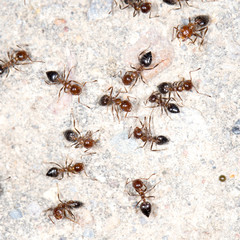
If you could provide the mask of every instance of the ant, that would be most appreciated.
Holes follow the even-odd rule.
[[[70,173],[75,174],[77,174],[83,171],[87,177],[89,177],[86,172],[85,169],[85,167],[83,163],[78,163],[72,164],[72,160],[68,165],[67,161],[67,157],[65,163],[65,167],[59,164],[54,162],[49,162],[56,165],[59,167],[53,167],[47,172],[46,176],[53,177],[57,178],[59,180],[63,179],[65,172],[69,176]]]
[[[132,87],[131,88],[137,83],[138,79],[141,79],[146,85],[146,83],[142,75],[142,72],[146,70],[151,70],[157,67],[160,63],[164,61],[165,60],[163,60],[154,66],[150,68],[147,68],[151,65],[152,61],[152,53],[153,52],[144,50],[144,51],[139,54],[138,59],[139,63],[139,67],[130,66],[136,71],[127,71],[122,78],[122,81],[124,85],[130,85],[133,83]]]
[[[106,91],[110,91],[109,95],[106,94],[101,97],[99,103],[102,106],[108,106],[112,105],[112,114],[115,110],[118,120],[119,120],[119,118],[118,113],[120,109],[125,112],[126,112],[125,117],[127,117],[127,115],[132,109],[132,105],[129,99],[129,97],[126,98],[129,100],[123,100],[119,98],[118,99],[118,95],[122,92],[118,92],[114,97],[112,96],[113,92],[113,87],[111,87]]]
[[[157,16],[152,17],[151,14],[152,5],[151,3],[146,1],[147,0],[121,0],[121,3],[127,6],[124,7],[119,4],[119,8],[122,10],[131,7],[134,9],[133,16],[134,18],[137,15],[141,14],[139,13],[141,12],[145,14],[149,13],[150,11],[149,18],[159,17]],[[117,4],[116,0],[114,0],[115,5],[117,6]]]
[[[169,5],[174,5],[178,4],[180,6],[178,8],[172,9],[174,10],[178,10],[182,8],[182,3],[180,2],[184,2],[190,7],[192,6],[190,5],[189,5],[188,1],[190,0],[164,0],[162,1]]]
[[[47,81],[45,80],[46,83],[50,85],[58,84],[62,84],[63,85],[61,89],[59,90],[58,99],[60,98],[60,93],[61,95],[62,90],[66,93],[70,93],[70,94],[78,96],[78,101],[80,104],[80,94],[82,93],[82,89],[86,84],[87,82],[82,83],[80,84],[79,82],[72,80],[68,80],[71,71],[75,66],[69,70],[67,76],[64,69],[64,71],[63,74],[59,74],[58,72],[54,71],[50,71],[46,72],[47,77],[49,81]],[[82,103],[81,104],[83,105],[89,108],[91,108],[90,107]],[[95,81],[92,82],[96,82],[96,79]]]
[[[165,111],[165,112],[168,116],[168,112],[173,113],[179,113],[180,111],[177,105],[173,103],[170,103],[171,100],[175,100],[172,98],[166,98],[162,97],[162,94],[156,91],[157,92],[153,92],[148,99],[148,101],[152,103],[156,103],[158,105],[154,106],[153,107],[153,108],[161,106],[161,112]]]
[[[20,48],[20,50],[12,50],[12,52],[7,52],[8,58],[10,60],[1,60],[0,58],[0,62],[2,62],[2,64],[0,64],[0,75],[5,74],[3,73],[7,72],[7,76],[5,77],[8,77],[10,70],[11,67],[17,70],[17,71],[21,71],[15,66],[21,65],[25,65],[30,64],[34,62],[43,62],[41,61],[34,61],[30,58],[30,54],[25,50],[21,48],[21,47],[17,45],[18,48]],[[27,61],[29,62],[26,62]]]
[[[59,192],[58,194],[58,199],[60,203],[55,207],[50,208],[44,211],[45,212],[52,211],[52,214],[47,216],[50,217],[48,218],[52,221],[53,225],[54,223],[51,217],[51,216],[55,217],[56,220],[64,219],[65,218],[75,223],[78,223],[75,221],[75,217],[71,210],[75,208],[79,208],[83,206],[84,205],[83,203],[79,201],[75,201],[71,200],[66,202],[61,201],[60,199]]]
[[[144,117],[144,123],[142,123],[140,119],[139,119],[141,126],[142,127],[135,127],[134,131],[131,133],[129,133],[128,137],[129,139],[132,135],[137,139],[141,139],[144,143],[144,145],[140,148],[143,148],[149,141],[151,144],[150,148],[152,152],[153,151],[161,151],[159,150],[153,149],[153,145],[154,143],[157,145],[163,145],[169,142],[169,139],[166,137],[162,135],[156,136],[152,136],[150,124],[151,120],[151,115],[149,118],[149,123],[147,128],[147,124],[146,117]]]
[[[187,25],[183,25],[183,26],[179,28],[179,24],[178,26],[173,28],[173,35],[175,34],[177,38],[183,40],[181,41],[185,41],[188,39],[190,40],[193,45],[196,42],[197,38],[201,38],[200,46],[203,45],[204,39],[206,34],[208,30],[208,27],[206,26],[209,22],[210,19],[208,15],[200,15],[192,19],[190,18],[189,17],[189,22]],[[173,38],[172,41],[174,40],[174,37],[173,37]],[[193,39],[191,38],[196,37]]]
[[[79,148],[82,147],[86,148],[85,152],[86,152],[91,148],[96,145],[97,142],[99,142],[99,139],[95,140],[92,137],[93,134],[92,131],[86,131],[88,132],[84,135],[81,135],[80,131],[76,128],[75,121],[75,119],[73,119],[73,122],[74,130],[69,129],[63,132],[64,136],[67,141],[73,142],[72,146],[70,147],[75,146],[75,148]],[[96,131],[97,132],[100,130]]]
[[[171,93],[176,93],[177,95],[181,100],[182,102],[182,98],[180,96],[178,92],[187,91],[189,91],[193,89],[194,88],[198,94],[207,95],[205,96],[212,97],[208,95],[198,92],[198,91],[195,86],[194,86],[192,82],[192,78],[191,73],[197,71],[201,69],[202,68],[199,68],[195,70],[189,72],[190,79],[188,80],[187,80],[183,77],[181,77],[181,79],[182,80],[171,83],[169,82],[162,82],[159,86],[158,84],[158,89],[161,94],[169,94],[169,99],[171,95]]]
[[[129,192],[128,191],[128,195],[133,196],[140,196],[141,198],[141,200],[136,204],[136,208],[138,206],[140,202],[142,202],[140,205],[140,209],[143,214],[148,217],[150,216],[151,210],[151,203],[145,200],[148,198],[156,198],[153,196],[146,196],[145,194],[151,191],[158,183],[153,186],[149,190],[142,180],[146,180],[150,179],[151,176],[155,175],[155,173],[148,178],[141,178],[130,181],[128,181],[128,178],[125,185],[125,189],[130,182],[132,185],[132,186],[134,189],[138,194],[133,194]]]

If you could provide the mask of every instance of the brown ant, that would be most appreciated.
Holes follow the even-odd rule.
[[[197,38],[201,38],[200,46],[203,44],[205,36],[208,30],[208,27],[206,26],[209,22],[210,19],[208,15],[200,15],[192,19],[190,17],[189,19],[189,23],[180,27],[178,26],[173,28],[173,37],[172,42],[174,38],[174,34],[179,40],[186,41],[188,38],[193,44],[196,42]],[[192,38],[195,37],[194,39]]]
[[[86,148],[85,152],[86,152],[91,148],[95,146],[99,140],[100,139],[95,140],[92,138],[93,134],[92,131],[86,131],[88,132],[84,135],[81,135],[80,131],[76,128],[75,121],[75,119],[73,119],[73,122],[74,130],[69,129],[63,132],[64,136],[67,141],[73,142],[74,143],[70,146],[72,147],[73,145],[75,148],[79,148],[82,147]],[[100,130],[96,131],[97,132]]]
[[[75,217],[71,210],[75,208],[79,208],[83,206],[84,205],[83,203],[79,201],[75,201],[71,200],[66,202],[61,201],[60,198],[59,193],[58,195],[58,199],[60,203],[55,207],[50,208],[44,211],[45,212],[52,211],[52,214],[47,216],[50,217],[48,218],[52,221],[53,225],[54,223],[51,217],[51,216],[55,217],[56,220],[60,220],[65,218],[75,223],[78,223],[75,221]]]
[[[184,2],[190,7],[192,6],[190,5],[189,5],[188,1],[190,0],[164,0],[162,1],[169,5],[174,5],[178,4],[180,6],[178,8],[172,9],[174,10],[178,10],[182,8],[182,3],[180,2]]]
[[[167,98],[163,97],[161,93],[156,91],[157,92],[153,92],[148,99],[149,102],[151,103],[155,103],[156,105],[151,108],[161,107],[161,112],[163,115],[163,110],[168,116],[168,112],[173,113],[178,113],[180,112],[179,107],[175,104],[170,102],[170,101],[175,99],[171,98]]]
[[[169,94],[169,99],[171,95],[171,93],[176,93],[178,97],[182,100],[181,95],[180,97],[179,92],[185,91],[189,91],[193,89],[194,88],[198,94],[207,95],[205,96],[212,97],[208,95],[198,92],[198,91],[195,86],[194,86],[192,82],[192,78],[191,73],[197,71],[201,69],[199,68],[195,70],[189,72],[190,79],[188,80],[187,80],[184,78],[182,76],[180,81],[176,81],[172,83],[168,82],[162,82],[159,86],[158,84],[158,89],[161,94]]]
[[[141,126],[142,127],[135,127],[134,131],[131,133],[129,133],[128,137],[129,139],[132,135],[137,139],[141,139],[144,143],[144,144],[141,148],[145,147],[147,143],[148,142],[152,143],[150,147],[151,151],[161,151],[159,150],[153,149],[153,145],[154,143],[157,145],[163,145],[168,143],[169,141],[170,140],[166,137],[162,135],[156,136],[152,136],[150,124],[151,120],[151,116],[150,115],[148,126],[147,125],[146,116],[144,119],[144,123],[142,123],[140,119],[139,119]]]
[[[46,83],[50,85],[57,84],[62,84],[63,86],[59,91],[58,98],[59,100],[62,89],[65,93],[69,93],[73,95],[78,96],[78,101],[80,104],[80,94],[82,93],[82,89],[86,84],[88,82],[85,82],[80,84],[79,82],[72,80],[68,80],[71,71],[75,66],[74,65],[69,71],[67,75],[66,76],[65,69],[62,75],[55,71],[50,71],[46,72],[47,77],[49,81],[47,81],[45,80]],[[91,108],[90,107],[82,103],[81,104],[83,105],[89,108]],[[96,82],[96,79],[95,81],[92,82]]]
[[[145,194],[151,191],[158,183],[153,186],[149,190],[142,180],[148,180],[152,176],[156,174],[153,174],[148,178],[141,178],[130,181],[128,181],[128,178],[125,185],[125,189],[129,183],[132,183],[132,186],[137,193],[139,194],[133,194],[129,192],[128,191],[128,195],[133,196],[140,196],[141,198],[141,200],[136,204],[136,208],[138,206],[140,202],[142,202],[140,205],[140,209],[143,214],[148,217],[150,216],[151,210],[151,203],[147,201],[146,200],[146,199],[151,198],[156,198],[153,196],[146,196]]]
[[[119,98],[118,99],[118,95],[122,92],[118,92],[114,97],[112,96],[113,92],[113,87],[111,87],[106,91],[110,91],[110,93],[108,96],[107,94],[102,96],[100,99],[99,104],[102,106],[108,106],[112,105],[112,114],[115,110],[118,120],[119,120],[119,118],[118,113],[120,109],[125,112],[126,112],[125,117],[127,117],[127,115],[132,109],[132,105],[129,99],[129,97],[127,97],[127,100],[123,100]]]
[[[46,175],[47,176],[57,178],[59,180],[63,179],[65,172],[69,176],[70,173],[75,174],[77,174],[83,171],[87,177],[89,177],[86,172],[85,169],[85,167],[83,163],[78,163],[72,164],[72,160],[68,165],[67,161],[67,157],[65,163],[65,167],[59,164],[54,162],[49,162],[56,165],[59,167],[53,167],[50,169],[48,171]],[[97,179],[92,179],[95,180]]]
[[[165,60],[163,60],[154,66],[150,68],[147,68],[151,65],[152,61],[152,53],[153,52],[144,50],[144,51],[139,54],[138,59],[139,63],[139,67],[130,66],[136,71],[127,71],[122,78],[122,81],[124,85],[130,85],[133,83],[132,87],[137,83],[138,79],[141,79],[146,85],[146,83],[142,75],[142,72],[146,70],[151,70],[157,67],[160,63],[164,61]]]
[[[134,9],[133,16],[134,17],[142,12],[142,13],[146,14],[150,12],[149,17],[150,18],[158,17],[158,15],[153,17],[151,15],[152,4],[149,2],[145,0],[121,0],[121,3],[126,6],[123,7],[120,3],[119,5],[119,8],[122,10],[131,7]],[[117,6],[119,4],[117,4],[116,0],[114,0],[115,5]]]
[[[14,50],[11,52],[7,52],[8,58],[10,60],[1,60],[0,58],[0,62],[2,62],[2,64],[0,64],[0,75],[5,74],[3,73],[7,72],[7,76],[6,77],[9,75],[11,67],[19,71],[19,69],[15,67],[17,66],[30,64],[34,62],[43,62],[41,61],[34,61],[30,58],[30,54],[25,50],[21,48],[21,47],[17,45],[18,48],[20,48],[20,50]]]

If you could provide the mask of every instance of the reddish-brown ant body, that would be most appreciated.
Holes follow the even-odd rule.
[[[63,166],[59,164],[54,162],[49,162],[56,165],[59,167],[53,167],[47,172],[46,176],[57,178],[59,180],[61,180],[64,176],[65,172],[69,177],[70,172],[72,174],[77,174],[83,171],[84,172],[86,176],[88,176],[85,170],[85,167],[83,163],[77,163],[73,164],[72,161],[68,164],[66,158],[65,166]]]
[[[75,223],[78,223],[75,221],[75,217],[71,210],[75,208],[79,208],[83,206],[84,205],[83,203],[79,201],[75,201],[71,200],[70,201],[64,202],[60,200],[59,193],[58,195],[58,199],[60,203],[55,207],[50,208],[46,210],[45,211],[45,212],[52,211],[52,214],[47,216],[50,217],[48,218],[52,221],[53,225],[54,223],[51,217],[52,215],[56,220],[60,220],[65,218]]]
[[[191,73],[197,71],[201,69],[199,68],[197,69],[189,72],[190,79],[186,79],[182,77],[180,81],[176,81],[172,83],[168,82],[162,82],[159,86],[158,84],[158,89],[161,94],[169,94],[169,99],[171,95],[171,93],[175,93],[182,101],[181,95],[180,97],[179,92],[185,91],[189,91],[193,89],[194,88],[198,94],[206,95],[206,96],[210,97],[209,95],[198,92],[198,91],[195,86],[194,86],[192,82],[192,78]]]
[[[146,50],[141,53],[140,53],[138,57],[139,65],[138,67],[130,66],[136,71],[127,71],[122,78],[122,81],[124,85],[129,85],[133,84],[132,87],[137,83],[138,79],[140,79],[145,83],[146,83],[142,75],[142,72],[146,70],[151,70],[157,67],[160,63],[164,61],[164,60],[160,62],[154,66],[150,68],[147,68],[151,65],[152,61],[152,52],[150,51],[146,51]]]
[[[150,124],[151,120],[151,117],[149,117],[149,123],[147,127],[147,125],[146,116],[144,119],[144,123],[142,123],[139,119],[141,126],[142,127],[135,127],[135,128],[131,134],[130,132],[128,137],[129,139],[132,135],[137,139],[141,139],[144,143],[144,145],[140,148],[143,148],[148,142],[152,145],[150,147],[151,151],[161,151],[153,149],[153,145],[154,143],[157,145],[163,145],[168,143],[169,141],[170,140],[166,137],[162,135],[156,136],[152,136]]]
[[[125,188],[130,182],[132,185],[132,186],[134,189],[138,194],[139,195],[133,194],[129,192],[127,193],[131,196],[140,196],[141,198],[141,200],[136,204],[136,208],[138,206],[140,202],[142,202],[140,205],[140,209],[143,214],[148,217],[150,216],[151,210],[151,203],[146,200],[146,199],[150,198],[154,198],[154,196],[146,196],[145,194],[151,191],[158,183],[153,186],[149,190],[142,180],[148,180],[152,176],[156,174],[152,174],[150,177],[146,179],[147,178],[141,178],[130,181],[128,181],[128,178],[125,185]]]
[[[83,87],[85,86],[87,82],[84,82],[80,84],[79,82],[72,80],[68,80],[69,78],[69,76],[73,67],[70,70],[66,76],[65,69],[62,75],[57,72],[55,71],[50,71],[46,72],[47,77],[49,81],[47,81],[45,80],[46,83],[51,85],[56,84],[61,84],[63,85],[61,89],[59,91],[58,98],[60,98],[60,93],[61,95],[62,89],[65,93],[69,93],[73,95],[78,96],[78,102],[80,103],[80,95],[82,92]],[[89,108],[87,105],[81,103],[83,105]],[[95,82],[94,80],[93,82]]]
[[[110,91],[109,95],[103,95],[100,99],[99,104],[102,106],[112,106],[112,114],[115,110],[118,120],[119,118],[118,113],[120,109],[125,112],[126,112],[125,117],[127,117],[127,115],[132,109],[132,105],[129,99],[129,97],[127,97],[127,100],[123,100],[119,98],[118,99],[118,95],[122,92],[118,92],[113,98],[113,87],[111,87],[106,91]]]
[[[85,152],[87,151],[91,148],[95,146],[99,140],[100,139],[95,140],[92,138],[93,134],[92,131],[86,131],[88,132],[84,135],[83,136],[77,128],[76,129],[75,123],[75,119],[73,119],[73,122],[74,130],[70,129],[67,130],[63,133],[66,140],[74,143],[70,146],[75,146],[73,147],[78,148],[82,147],[86,148]],[[97,133],[99,131],[98,129]]]
[[[122,10],[130,7],[134,9],[133,16],[134,17],[142,12],[142,13],[146,14],[150,12],[149,18],[154,18],[151,15],[152,4],[149,2],[145,0],[121,0],[121,3],[126,6],[123,7],[120,3],[119,6],[119,8]],[[116,6],[117,4],[116,0],[114,0]],[[157,17],[156,15],[155,17]]]
[[[168,116],[168,112],[173,113],[178,113],[180,112],[179,107],[175,104],[170,102],[170,101],[175,99],[171,98],[167,98],[163,97],[161,93],[156,91],[157,92],[153,92],[148,99],[149,102],[151,103],[155,103],[156,105],[151,108],[161,107],[161,111],[163,114],[163,110]]]
[[[180,27],[178,26],[173,28],[173,37],[172,41],[174,38],[174,32],[176,37],[180,40],[185,41],[189,39],[191,42],[192,43],[194,44],[199,37],[201,39],[200,43],[200,47],[203,44],[205,36],[208,30],[207,24],[208,24],[210,19],[208,15],[200,15],[192,19],[190,17],[189,19],[189,23]]]
[[[21,65],[25,65],[30,64],[34,62],[42,62],[40,61],[34,61],[30,58],[30,54],[25,50],[21,48],[21,47],[17,45],[18,48],[20,48],[20,50],[14,50],[11,52],[7,52],[8,58],[10,60],[0,60],[1,63],[2,61],[2,64],[0,64],[0,75],[5,74],[3,73],[7,72],[7,76],[6,77],[9,75],[10,69],[11,67],[19,71],[20,70],[15,67]]]

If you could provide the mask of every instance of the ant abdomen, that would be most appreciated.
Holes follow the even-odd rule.
[[[150,216],[151,210],[151,203],[150,203],[146,201],[142,202],[140,205],[140,209],[143,214],[148,217]]]
[[[172,113],[179,113],[180,111],[177,105],[173,103],[169,103],[167,107],[167,110]]]
[[[68,129],[70,130],[67,130],[63,133],[66,140],[71,142],[75,142],[78,136],[78,135],[75,131]]]
[[[50,82],[56,84],[57,83],[61,83],[59,81],[59,77],[60,77],[59,73],[55,71],[50,71],[46,72],[46,74]]]
[[[69,207],[74,208],[79,208],[83,206],[85,204],[83,202],[77,201],[71,201],[73,200],[69,201],[68,200],[67,204]]]
[[[150,51],[146,53],[140,58],[140,64],[144,66],[145,67],[149,67],[151,65],[152,61],[152,52]]]
[[[157,87],[160,93],[162,94],[166,94],[169,92],[170,84],[168,82],[164,82],[160,84],[157,86]]]
[[[163,0],[163,2],[165,2],[167,4],[171,5],[175,5],[176,4],[176,0]]]
[[[101,106],[105,106],[110,105],[112,104],[111,97],[108,95],[103,95],[100,99],[99,103]]]
[[[161,145],[165,144],[169,142],[169,139],[166,137],[162,135],[156,137],[154,137],[154,140],[157,145]]]
[[[59,174],[59,169],[55,167],[54,167],[50,169],[49,170],[46,175],[46,176],[53,177],[57,177]]]
[[[199,26],[202,27],[206,26],[209,22],[210,19],[208,15],[200,15],[194,18],[194,22]]]
[[[1,76],[4,72],[5,73],[6,68],[4,68],[1,64],[0,66],[0,74]]]

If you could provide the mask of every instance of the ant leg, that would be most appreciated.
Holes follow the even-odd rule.
[[[200,44],[200,46],[203,45],[204,39],[206,34],[208,30],[208,27],[206,27],[199,30],[200,31],[204,31],[204,33],[202,35],[202,40]],[[204,30],[205,28],[205,32]]]
[[[172,41],[176,38],[177,34],[179,31],[179,24],[177,27],[173,27],[172,38],[172,40],[170,41]],[[176,35],[175,37],[173,36]]]
[[[149,17],[149,19],[156,18],[156,17],[160,17],[160,15],[158,15],[152,16],[152,12],[150,12]]]
[[[72,69],[76,67],[76,65],[72,67],[71,67],[69,71],[65,80],[67,81],[72,70]],[[65,76],[65,72],[64,70],[64,74]]]
[[[152,187],[145,192],[147,193],[154,189],[160,182],[161,181],[158,182]]]
[[[53,224],[55,224],[49,214],[48,216],[49,218]]]
[[[132,128],[132,125],[129,130],[128,137],[128,139],[132,137],[131,136],[133,135],[133,132],[131,132]]]
[[[80,96],[78,96],[78,102],[82,105],[90,109],[91,109],[89,106],[81,102],[80,101]]]
[[[142,200],[142,198],[136,205],[135,207],[137,207]]]
[[[57,163],[53,162],[47,162],[50,164],[54,164],[61,168],[63,168],[63,166]]]
[[[58,199],[60,203],[63,203],[60,198],[60,195],[58,191],[57,197],[58,195]],[[59,189],[58,190],[59,192]]]
[[[72,115],[73,118],[73,126],[75,131],[81,136],[81,134],[80,131],[76,128],[76,121],[73,115]],[[73,113],[72,113],[73,114]]]
[[[146,181],[150,179],[153,175],[156,175],[156,173],[151,174],[148,178],[138,178],[141,179],[146,180]]]
[[[64,87],[64,85],[59,91],[58,97],[58,101],[59,103],[60,96],[63,89],[65,90]]]

